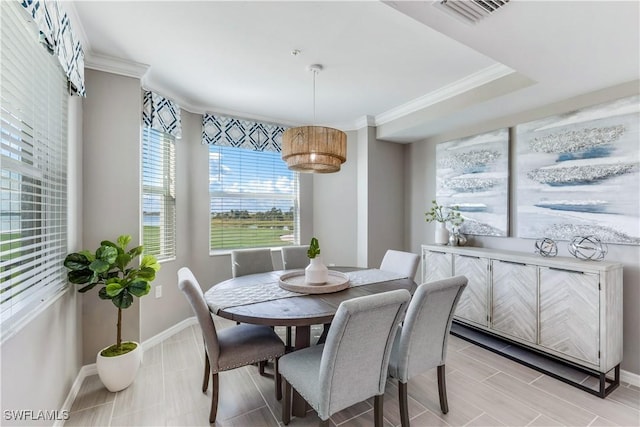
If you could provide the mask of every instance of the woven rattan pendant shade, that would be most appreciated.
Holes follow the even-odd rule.
[[[318,173],[330,173],[339,171],[342,163],[346,162],[346,133],[333,128],[318,126],[304,126],[287,129],[282,136],[282,159],[286,162],[289,169],[299,172]]]
[[[328,127],[315,126],[304,126],[287,129],[282,136],[282,145],[281,149],[282,157],[290,170],[307,173],[330,173],[339,171],[342,163],[346,162],[346,134],[340,130]],[[312,64],[307,69],[313,73],[313,106],[315,123],[315,75],[324,68],[319,64]]]

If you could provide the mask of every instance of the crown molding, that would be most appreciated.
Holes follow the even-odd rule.
[[[427,94],[387,111],[375,116],[375,125],[381,125],[385,123],[402,117],[469,91],[493,81],[511,74],[516,71],[502,64],[498,63],[463,78]]]
[[[365,115],[355,120],[354,124],[354,128],[355,130],[360,129],[367,127],[371,127],[376,126],[376,121],[374,116],[369,115]]]
[[[123,59],[100,54],[90,53],[85,53],[85,67],[91,69],[107,72],[124,76],[142,79],[150,67],[149,65]]]

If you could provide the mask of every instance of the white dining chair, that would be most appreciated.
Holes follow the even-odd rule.
[[[392,291],[350,299],[341,303],[337,310],[325,344],[316,345],[287,354],[280,359],[280,370],[284,384],[284,400],[282,404],[282,421],[286,426],[290,421],[292,387],[315,409],[321,421],[320,426],[328,426],[331,415],[354,404],[374,397],[374,418],[376,427],[383,426],[383,399],[387,375],[387,370],[391,348],[399,324],[411,295],[407,290],[398,289]]]
[[[393,272],[404,275],[413,280],[416,274],[420,259],[419,255],[412,253],[389,249],[386,252],[380,266],[380,270]]]
[[[178,272],[178,285],[190,304],[196,316],[202,331],[205,347],[205,370],[202,391],[206,393],[211,375],[212,379],[212,396],[209,422],[214,424],[217,412],[219,382],[217,373],[259,362],[269,360],[274,360],[275,370],[274,378],[276,399],[281,400],[281,378],[278,368],[278,360],[285,352],[285,347],[283,342],[273,330],[267,326],[243,324],[217,331],[200,285],[189,268],[183,267]]]
[[[283,265],[283,269],[287,270],[294,269],[302,269],[306,268],[309,264],[309,259],[307,253],[310,245],[301,245],[299,246],[285,246],[281,249]]]
[[[466,286],[468,280],[464,275],[423,284],[416,289],[409,305],[402,325],[396,337],[394,342],[389,365],[389,376],[398,380],[400,417],[402,427],[409,427],[407,386],[410,379],[430,369],[437,367],[439,397],[441,409],[445,415],[448,411],[448,405],[446,393],[445,366],[447,343],[453,317],[459,298]]]

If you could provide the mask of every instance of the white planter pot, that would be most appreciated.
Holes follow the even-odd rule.
[[[328,269],[322,262],[321,256],[317,256],[314,258],[310,259],[310,263],[305,269],[305,282],[309,284],[313,284],[317,285],[326,283],[328,280]]]
[[[449,242],[449,232],[446,228],[446,224],[442,222],[436,222],[435,237],[435,243],[438,244],[443,245],[447,245]]]
[[[96,362],[99,378],[107,389],[112,392],[116,392],[127,388],[135,379],[137,372],[142,360],[142,350],[140,344],[136,343],[136,348],[128,353],[119,356],[109,357],[105,357],[100,354],[104,349],[98,352]]]

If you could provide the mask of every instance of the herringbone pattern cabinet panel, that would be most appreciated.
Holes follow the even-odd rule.
[[[535,344],[537,339],[537,266],[518,264],[493,260],[492,265],[493,280],[492,299],[492,328],[510,336],[520,338]]]

